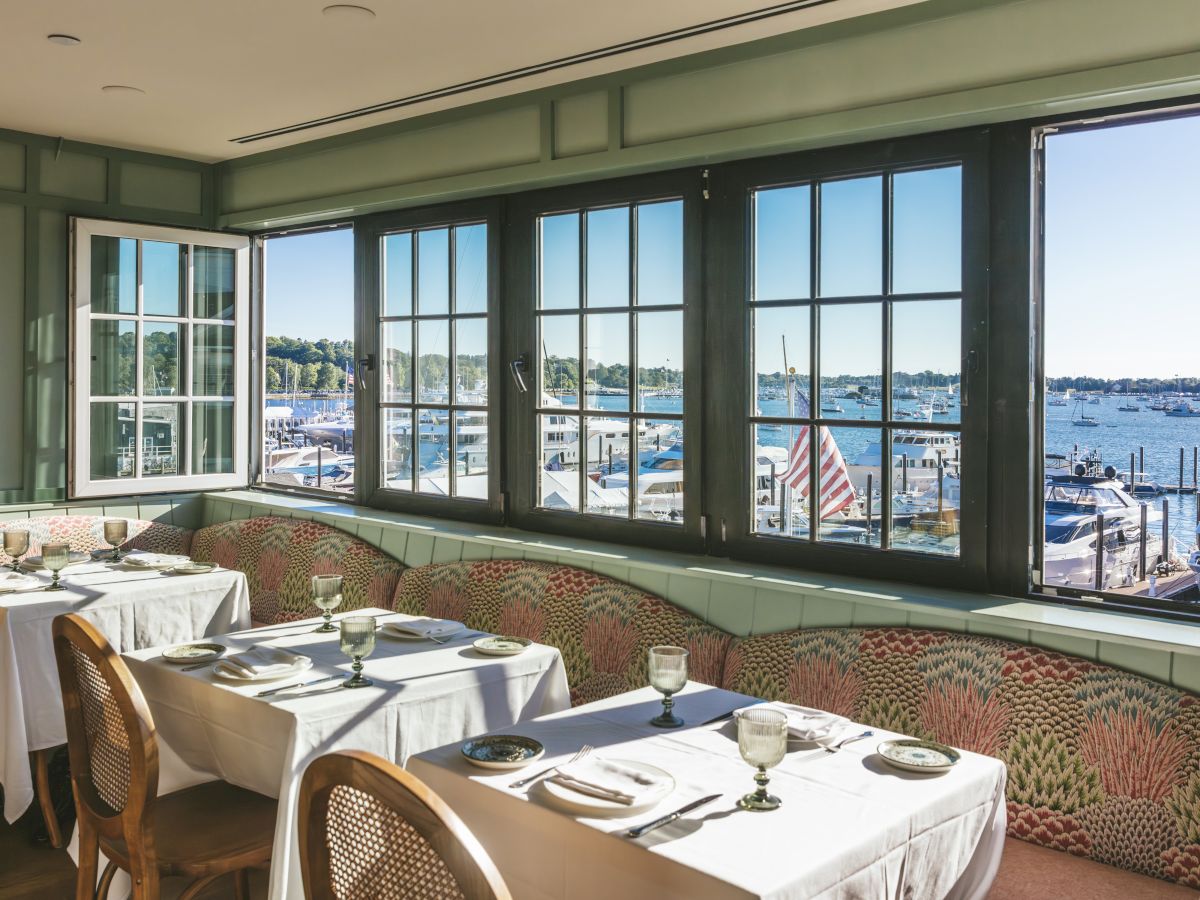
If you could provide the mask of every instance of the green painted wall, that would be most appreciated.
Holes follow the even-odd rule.
[[[928,0],[907,7],[407,120],[222,163],[218,201],[221,224],[249,229],[645,171],[994,122],[1200,92],[1200,20],[1194,0],[1156,0],[1142,5],[1116,0]]]
[[[0,415],[0,503],[61,500],[66,498],[69,256],[68,217],[76,215],[169,225],[211,227],[214,222],[214,174],[210,165],[0,130],[0,323],[0,384],[5,386]]]

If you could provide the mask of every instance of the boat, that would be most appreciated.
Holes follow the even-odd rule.
[[[1100,558],[1100,589],[1132,585],[1138,576],[1143,505],[1147,516],[1146,553],[1147,571],[1152,571],[1162,554],[1161,526],[1162,513],[1128,495],[1111,466],[1097,474],[1094,466],[1079,463],[1075,469],[1078,474],[1049,476],[1045,482],[1044,502],[1045,524],[1042,582],[1047,585],[1086,588],[1097,587],[1097,565]],[[1098,554],[1096,529],[1101,512],[1103,516],[1103,551]]]
[[[638,465],[636,472],[636,494],[639,511],[653,518],[676,520],[683,515],[684,466],[684,445],[682,440],[676,440],[669,446],[652,454]],[[598,480],[599,487],[628,491],[630,486],[630,473],[628,468],[624,471],[601,475]]]
[[[1093,396],[1087,400],[1089,405],[1100,405],[1101,401],[1099,397]]]
[[[1069,405],[1068,399],[1064,395],[1051,394],[1047,400],[1047,405],[1055,407],[1065,407]]]
[[[1122,483],[1124,490],[1136,497],[1153,497],[1162,495],[1166,492],[1166,488],[1146,473],[1142,472],[1135,473],[1131,490],[1130,473],[1126,471],[1118,472],[1118,478]]]
[[[1097,418],[1084,414],[1078,414],[1073,418],[1072,423],[1074,426],[1085,427],[1098,427],[1100,423]],[[1077,403],[1076,412],[1079,413],[1079,403]]]
[[[837,403],[835,402],[830,404],[831,403],[822,404],[821,409],[822,412],[835,413],[844,413],[844,409]]]
[[[1117,410],[1123,412],[1141,412],[1141,407],[1137,405],[1128,403],[1124,403],[1117,407]]]
[[[1195,407],[1189,401],[1181,401],[1165,410],[1165,415],[1169,417],[1186,418],[1200,417],[1200,408]]]
[[[960,460],[960,446],[957,435],[945,432],[896,430],[893,434],[891,450],[893,491],[898,492],[915,489],[923,491],[935,485],[940,471],[943,478],[957,474]],[[848,466],[851,481],[857,492],[865,493],[867,476],[871,475],[876,483],[880,482],[881,458],[880,441],[869,442],[865,449]]]

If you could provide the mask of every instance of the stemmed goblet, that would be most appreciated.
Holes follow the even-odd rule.
[[[330,633],[338,630],[331,622],[332,612],[342,601],[343,576],[334,574],[312,576],[311,582],[314,604],[323,611],[324,623],[314,630],[320,633]]]
[[[757,708],[742,710],[738,715],[738,744],[740,753],[745,762],[757,768],[755,778],[757,790],[740,798],[737,804],[740,808],[753,811],[767,811],[777,809],[783,801],[767,792],[769,778],[766,771],[781,762],[787,750],[787,719],[785,714],[777,710]]]
[[[60,583],[60,571],[70,563],[70,545],[66,543],[47,543],[42,545],[42,559],[44,567],[52,573],[52,583],[44,590],[51,591],[65,590]]]
[[[688,650],[679,647],[669,646],[656,646],[649,649],[648,666],[649,682],[652,687],[664,694],[662,713],[649,721],[651,725],[666,728],[676,728],[684,725],[684,720],[673,714],[673,704],[672,695],[678,692],[686,685],[688,677]]]
[[[362,659],[367,657],[373,652],[376,642],[376,619],[372,616],[347,616],[340,621],[340,651],[352,659],[353,677],[342,684],[346,688],[357,688],[369,686],[374,683],[362,675]]]
[[[112,561],[116,562],[121,559],[120,547],[128,538],[128,522],[124,519],[110,519],[103,522],[103,533],[104,539],[112,548]]]
[[[26,530],[5,530],[3,534],[3,541],[4,551],[12,560],[10,567],[14,572],[19,571],[21,556],[28,552],[30,541],[30,532]]]

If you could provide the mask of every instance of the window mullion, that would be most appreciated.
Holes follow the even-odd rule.
[[[881,376],[880,485],[881,505],[879,546],[882,551],[890,548],[892,517],[892,478],[893,474],[892,429],[889,423],[893,417],[892,386],[892,261],[892,172],[885,172],[881,180],[881,219],[881,282],[883,297],[881,308],[882,323]],[[870,522],[870,509],[873,499],[868,491],[867,502],[867,517]],[[868,544],[871,537],[868,530]]]
[[[820,305],[818,301],[820,282],[820,242],[821,186],[819,182],[814,182],[810,190],[809,246],[810,258],[810,346],[809,419],[814,420],[822,397],[820,357]],[[820,447],[822,436],[819,427],[809,424],[809,445],[808,542],[815,543],[819,537],[821,513],[819,473]],[[782,513],[789,518],[784,532],[790,537],[792,530],[790,508]]]

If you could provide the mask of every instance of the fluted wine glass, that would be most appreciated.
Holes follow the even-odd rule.
[[[70,545],[66,543],[47,543],[42,545],[42,559],[44,567],[52,573],[52,583],[44,590],[51,591],[59,591],[64,589],[60,582],[60,571],[70,563]]]
[[[340,621],[340,650],[352,659],[353,677],[342,684],[347,688],[357,688],[369,686],[374,683],[362,675],[362,660],[373,652],[376,642],[376,619],[372,616],[347,616]]]
[[[674,703],[672,696],[686,685],[688,677],[688,650],[679,647],[669,646],[656,646],[649,649],[648,666],[649,682],[652,687],[664,694],[662,713],[650,720],[650,724],[665,728],[675,728],[683,725],[685,721],[672,713]]]
[[[128,522],[124,519],[110,519],[103,522],[103,533],[104,539],[112,548],[112,554],[111,559],[115,562],[121,559],[120,547],[128,538]]]
[[[30,532],[26,530],[19,530],[15,529],[3,531],[3,540],[4,552],[12,561],[9,566],[14,572],[20,570],[20,557],[29,551]]]
[[[787,719],[785,714],[778,710],[759,708],[745,709],[738,714],[738,744],[741,755],[745,762],[757,768],[755,776],[757,790],[740,798],[737,804],[740,808],[753,811],[767,811],[777,809],[783,801],[767,792],[769,778],[766,773],[783,759],[787,748]]]
[[[312,576],[311,582],[314,604],[323,611],[324,623],[314,630],[320,633],[331,633],[338,630],[331,622],[332,612],[342,601],[343,576],[334,574]]]

